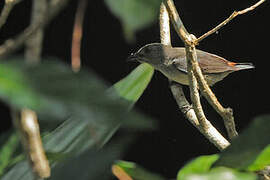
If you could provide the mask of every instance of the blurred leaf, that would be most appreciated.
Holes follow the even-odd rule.
[[[0,154],[0,176],[2,175],[6,167],[8,166],[13,154],[15,151],[19,143],[19,140],[16,134],[14,133],[12,134],[11,134],[9,138],[8,138],[6,142],[2,147],[1,145]]]
[[[121,167],[117,165],[113,165],[112,168],[112,172],[115,177],[119,180],[133,180],[131,176],[124,171]]]
[[[112,95],[116,95],[116,99],[120,99],[118,98],[124,99],[127,104],[128,109],[131,110],[134,105],[143,93],[144,91],[147,87],[153,75],[154,71],[154,69],[149,65],[145,63],[140,65],[124,78],[116,83],[110,88],[109,87],[108,93]],[[152,130],[157,128],[157,126],[154,121],[143,121],[140,119],[136,120],[138,121],[132,121],[128,120],[124,122],[123,123],[122,127],[130,129],[146,130]]]
[[[255,174],[249,173],[240,172],[232,169],[221,167],[213,169],[210,172],[198,174],[190,174],[186,176],[182,179],[180,180],[257,180],[257,176]]]
[[[136,31],[141,29],[144,28],[152,23],[157,19],[161,2],[161,0],[105,0],[106,3],[109,8],[113,14],[121,20],[125,34],[128,34],[127,39],[130,39],[129,40],[133,38],[131,34],[133,34],[135,30]]]
[[[43,139],[44,147],[47,152],[54,153],[62,153],[75,157],[91,147],[102,147],[111,137],[123,121],[131,120],[132,121],[149,121],[151,120],[135,112],[128,112],[130,105],[127,101],[116,97],[116,93],[108,93],[106,86],[93,74],[84,71],[75,75],[68,67],[60,63],[52,62],[44,62],[40,65],[32,66],[16,61],[0,64],[0,76],[5,78],[0,79],[0,95],[6,102],[10,102],[17,107],[26,106],[36,111],[41,115],[50,115],[54,118],[65,118],[69,116],[72,117],[52,132],[48,133]],[[33,179],[28,163],[25,160],[14,165],[3,177],[3,180],[29,180]],[[53,168],[57,163],[60,158],[49,158]],[[19,90],[14,89],[10,84],[16,84],[14,81],[19,79],[17,86],[20,86]],[[1,69],[4,69],[9,73],[5,74]],[[12,94],[7,94],[11,91],[7,90],[12,88]]]
[[[182,168],[180,170],[177,175],[177,180],[181,180],[183,179],[190,174],[204,173],[209,171],[213,163],[217,160],[219,156],[217,155],[204,155],[206,156],[202,156],[198,157],[187,164]]]
[[[104,84],[95,74],[82,70],[81,72],[74,74],[69,67],[56,61],[45,61],[38,65],[31,65],[18,61],[10,61],[0,64],[0,97],[15,107],[26,107],[37,112],[40,118],[41,119],[45,119],[47,122],[56,118],[60,120],[66,119],[71,116],[79,120],[86,121],[91,124],[92,130],[98,133],[96,137],[104,139],[99,139],[100,145],[102,146],[123,121],[148,121],[147,118],[137,113],[132,112],[128,112],[128,107],[127,103],[119,99],[117,100],[108,93],[106,92],[107,88]]]
[[[91,180],[89,179],[107,180],[111,175],[111,168],[110,168],[113,162],[114,161],[119,158],[122,150],[121,146],[120,148],[116,146],[109,146],[99,151],[95,150],[89,150],[85,152],[74,158],[67,160],[62,163],[58,164],[52,171],[52,176],[48,179],[51,180],[60,180],[58,179],[72,180],[76,179],[81,180]]]
[[[257,163],[257,167],[261,165],[265,165],[265,161],[256,161],[256,160],[267,146],[270,144],[270,115],[261,116],[256,118],[249,126],[249,127],[242,132],[239,137],[233,140],[231,145],[220,154],[220,157],[214,164],[215,167],[220,166],[224,166],[232,168],[243,169],[248,169],[253,163]],[[269,163],[269,156],[267,160]]]
[[[53,172],[54,168],[58,167],[57,164],[68,158],[75,158],[79,156],[91,147],[95,146],[97,139],[93,138],[94,134],[90,133],[91,128],[87,123],[83,121],[79,121],[75,119],[69,119],[63,123],[57,128],[54,131],[43,137],[43,141],[44,147],[48,155],[51,166]],[[31,170],[27,161],[23,160],[12,167],[0,180],[34,180]],[[118,148],[117,152],[121,151],[126,146],[122,146],[128,143],[122,139],[122,144],[118,144]],[[132,139],[132,137],[129,137],[130,142]]]
[[[167,178],[162,177],[159,175],[148,171],[143,168],[132,162],[122,161],[117,161],[114,166],[118,166],[119,167],[123,170],[131,177],[134,179],[139,180],[164,180]]]
[[[116,91],[117,94],[130,102],[129,109],[133,107],[134,103],[138,100],[146,88],[150,81],[153,75],[154,71],[153,67],[145,63],[140,65],[135,69],[127,76],[118,82],[113,85],[113,87]]]
[[[76,156],[81,153],[88,148],[94,145],[96,139],[91,136],[93,135],[89,132],[89,128],[87,122],[83,121],[79,121],[75,119],[69,119],[64,122],[57,128],[53,131],[47,134],[43,139],[43,144],[46,151],[51,153],[49,154],[56,153],[60,152],[71,156]],[[2,178],[2,180],[34,180],[31,170],[27,161],[23,160],[12,167]],[[50,163],[53,169],[59,160],[62,161],[63,159],[57,159],[49,157]]]
[[[247,169],[250,171],[256,171],[261,170],[265,168],[265,166],[270,165],[270,145],[268,145],[257,157],[255,161],[250,165],[249,165]]]
[[[59,162],[71,157],[72,157],[72,154],[65,153],[59,152],[51,152],[47,151],[46,154],[47,157],[50,162]]]

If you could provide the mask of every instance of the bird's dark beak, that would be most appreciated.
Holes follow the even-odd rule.
[[[127,62],[134,62],[138,60],[138,58],[136,54],[137,53],[131,53],[131,55],[127,58]]]

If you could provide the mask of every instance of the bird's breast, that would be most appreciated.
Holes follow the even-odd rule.
[[[163,74],[169,79],[184,85],[189,85],[187,73],[181,71],[176,68],[175,67],[174,65],[166,66],[167,65],[163,65],[156,68],[156,69],[160,71]]]

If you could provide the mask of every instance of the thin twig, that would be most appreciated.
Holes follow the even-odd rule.
[[[72,61],[72,69],[74,72],[78,72],[80,70],[81,64],[81,59],[80,55],[81,47],[81,43],[83,28],[82,29],[83,24],[84,16],[88,0],[81,0],[78,2],[78,6],[76,11],[74,27],[73,31],[72,48],[71,63]]]
[[[27,39],[33,34],[41,28],[44,28],[59,12],[59,11],[63,9],[69,0],[51,0],[48,8],[49,12],[47,17],[46,20],[38,23],[32,24],[24,30],[21,34],[17,35],[14,39],[12,38],[5,41],[0,47],[0,59],[2,59],[6,56],[13,52],[22,46]]]
[[[235,18],[236,16],[241,15],[253,10],[257,7],[261,5],[261,4],[266,1],[265,0],[261,0],[259,1],[255,4],[251,6],[250,7],[243,10],[237,11],[235,11],[226,19],[214,28],[209,31],[198,38],[197,39],[194,43],[197,44],[204,39],[210,35],[214,33],[220,29],[220,28],[224,26],[229,22]]]
[[[50,170],[49,163],[47,159],[43,148],[42,147],[42,143],[40,135],[39,127],[37,119],[35,112],[28,109],[23,109],[19,114],[17,110],[12,113],[13,118],[13,122],[18,131],[22,143],[25,150],[33,171],[39,178],[45,178],[50,176]]]
[[[4,24],[5,24],[8,17],[11,11],[14,6],[15,5],[21,1],[19,0],[5,0],[5,4],[1,12],[0,19],[0,30]]]
[[[186,99],[182,89],[182,85],[171,82],[171,86],[170,87],[173,95],[180,109],[185,116],[203,135],[212,143],[219,149],[222,150],[231,144],[214,128],[214,127],[205,117],[202,110],[198,113],[202,113],[201,120],[200,118],[201,123],[200,124],[197,117],[201,115],[200,114],[196,115],[195,112]],[[171,45],[170,30],[170,28],[168,12],[163,3],[162,2],[160,9],[160,35],[161,43],[167,45]],[[193,94],[196,94],[192,97],[196,98],[199,105],[195,105],[195,107],[200,107],[201,109],[200,102],[200,101],[198,93],[198,88],[193,86],[193,90],[194,90]],[[197,82],[194,75],[190,75],[193,79],[195,86],[197,86]]]

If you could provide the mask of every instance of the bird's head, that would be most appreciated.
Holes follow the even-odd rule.
[[[164,58],[164,50],[165,46],[160,43],[151,43],[153,44],[148,44],[139,49],[136,53],[132,53],[128,58],[128,61],[138,61],[142,63],[144,62],[154,66],[159,64],[162,63],[162,62]]]

